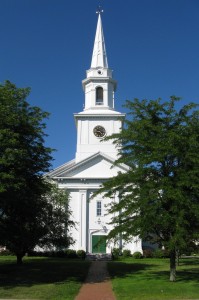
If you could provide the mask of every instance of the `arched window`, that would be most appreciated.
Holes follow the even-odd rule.
[[[103,105],[103,88],[101,87],[97,87],[96,90],[96,105]]]

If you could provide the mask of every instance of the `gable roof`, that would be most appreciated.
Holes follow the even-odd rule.
[[[101,152],[98,152],[86,158],[87,159],[82,160],[77,163],[76,164],[74,159],[65,164],[46,174],[48,177],[55,178],[109,178],[117,175],[118,172],[125,172],[129,170],[128,166],[124,164],[120,164],[119,166],[113,166],[115,160],[111,157]]]

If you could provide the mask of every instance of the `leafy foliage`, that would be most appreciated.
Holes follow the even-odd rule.
[[[77,256],[77,254],[75,250],[71,249],[67,249],[66,252],[66,256],[69,258],[76,258]]]
[[[122,254],[121,249],[119,248],[113,248],[112,251],[112,258],[114,259],[118,259],[120,255],[121,257]]]
[[[48,148],[44,146],[44,141],[45,133],[44,135],[45,124],[43,123],[43,119],[48,117],[49,113],[43,112],[39,107],[31,107],[25,100],[28,96],[30,92],[30,88],[18,88],[13,84],[8,81],[4,85],[0,85],[0,146],[0,192],[9,191],[12,185],[12,191],[17,191],[25,186],[34,182],[36,186],[41,183],[42,173],[48,171],[50,166],[51,156],[52,149]],[[41,191],[43,187],[41,184]]]
[[[44,141],[45,134],[44,131],[46,126],[43,120],[48,117],[48,113],[44,112],[39,107],[31,107],[26,100],[30,92],[29,88],[18,88],[13,84],[6,80],[5,85],[0,85],[0,244],[7,247],[6,248],[17,255],[19,264],[26,252],[34,248],[36,244],[43,242],[49,243],[49,238],[52,237],[51,242],[57,245],[60,244],[59,238],[67,221],[65,219],[69,216],[66,215],[63,222],[63,214],[61,206],[58,201],[67,200],[69,196],[65,197],[53,189],[52,185],[44,178],[43,173],[49,171],[50,165],[52,149],[45,146]]]
[[[120,173],[115,177],[108,180],[97,193],[104,193],[106,197],[112,197],[119,194],[119,202],[110,202],[109,211],[112,215],[112,224],[114,224],[114,229],[109,233],[109,238],[116,237],[122,234],[123,239],[130,241],[133,236],[138,236],[158,243],[166,249],[168,249],[174,258],[172,265],[173,267],[175,263],[175,251],[184,247],[191,240],[197,240],[199,229],[199,150],[199,113],[196,109],[196,104],[191,103],[182,107],[178,112],[175,108],[175,104],[180,99],[173,96],[170,101],[162,103],[161,99],[148,101],[135,99],[133,102],[127,101],[125,106],[129,111],[129,118],[125,120],[125,126],[119,133],[105,139],[112,139],[119,147],[119,157],[115,164],[117,165],[124,163],[130,167],[128,172],[124,173]]]
[[[52,250],[56,248],[57,249],[64,249],[73,243],[73,240],[69,233],[70,228],[74,226],[74,222],[70,220],[71,214],[69,207],[69,195],[67,191],[58,189],[58,187],[53,184],[50,185],[50,190],[43,196],[47,204],[46,209],[44,212],[44,217],[42,221],[44,225],[45,229],[45,233],[38,242],[38,245]]]
[[[77,253],[77,257],[83,259],[83,261],[86,257],[86,252],[83,250],[78,250]]]
[[[125,257],[131,257],[131,251],[127,249],[124,249],[122,253],[122,256]]]
[[[143,258],[153,258],[154,257],[153,254],[153,250],[151,249],[144,249],[143,252]]]
[[[140,259],[144,257],[143,256],[141,252],[137,251],[133,253],[132,257],[136,259]]]

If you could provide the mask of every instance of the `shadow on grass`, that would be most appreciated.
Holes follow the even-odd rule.
[[[109,263],[108,264],[108,270],[111,277],[111,278],[120,277],[126,277],[126,275],[131,274],[135,274],[142,273],[144,270],[149,269],[152,267],[154,267],[155,266],[151,264],[137,263],[133,263],[115,262],[114,261]]]
[[[22,266],[17,266],[15,262],[11,263],[10,262],[6,263],[0,265],[0,287],[3,287],[5,289],[9,289],[18,286],[24,286],[29,287],[33,285],[46,284],[52,283],[55,284],[62,284],[70,281],[83,283],[87,274],[90,263],[86,261],[77,260],[55,259],[48,259],[27,259]]]
[[[169,261],[165,262],[165,266],[163,271],[160,263],[160,267],[157,263],[154,264],[150,263],[144,263],[144,261],[139,263],[131,262],[133,263],[117,262],[112,262],[108,263],[108,267],[109,273],[112,279],[117,278],[124,278],[128,276],[133,276],[138,280],[152,280],[156,279],[165,281],[169,281]],[[193,282],[197,284],[199,283],[199,272],[197,265],[199,261],[195,260],[185,260],[187,261],[182,261],[179,267],[177,267],[177,282]]]
[[[197,282],[198,285],[199,281],[199,274],[198,270],[194,269],[190,269],[187,271],[180,271],[178,272],[178,276],[177,281],[187,281],[187,282],[191,280],[192,281]]]
[[[198,269],[194,269],[188,268],[190,269],[185,271],[179,270],[177,268],[176,277],[176,282],[182,282],[186,283],[191,282],[197,285],[198,287],[199,280],[199,276]],[[149,281],[151,279],[157,278],[161,280],[168,281],[169,279],[169,270],[167,271],[163,271],[151,272],[150,275],[148,273],[148,277]]]
[[[194,265],[199,265],[199,258],[195,257],[197,258],[180,258],[179,261],[179,266],[181,266],[186,265],[184,266],[189,265],[187,266]]]

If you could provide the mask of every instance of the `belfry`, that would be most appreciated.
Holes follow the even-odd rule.
[[[112,247],[122,247],[131,250],[132,252],[141,251],[141,241],[136,238],[126,245],[119,241],[119,246],[112,243],[106,243],[106,236],[113,227],[109,223],[111,219],[111,215],[107,215],[106,206],[111,201],[120,201],[116,194],[114,199],[103,198],[103,195],[98,195],[95,199],[90,199],[93,194],[100,186],[105,181],[109,178],[117,175],[118,172],[125,172],[130,168],[126,165],[122,164],[116,167],[113,166],[118,154],[117,146],[110,141],[102,141],[103,137],[111,135],[120,131],[122,126],[122,120],[125,115],[119,112],[115,111],[114,104],[115,99],[114,95],[116,90],[117,84],[113,77],[113,71],[109,69],[104,37],[101,16],[101,12],[99,11],[97,26],[90,69],[86,73],[86,77],[82,82],[83,89],[85,94],[85,103],[83,111],[74,114],[75,121],[77,129],[77,141],[76,154],[74,159],[50,172],[48,176],[57,183],[60,189],[67,189],[70,194],[70,206],[72,213],[72,217],[76,224],[76,228],[73,228],[71,234],[76,243],[71,247],[76,250],[82,249],[89,253],[111,253]]]

